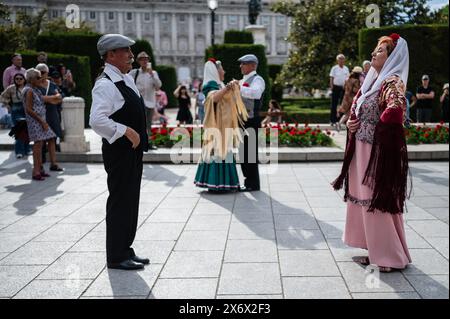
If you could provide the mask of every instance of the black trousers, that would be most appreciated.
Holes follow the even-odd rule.
[[[244,156],[243,162],[241,159],[241,168],[245,179],[244,184],[247,188],[248,187],[255,189],[260,189],[260,184],[258,162],[258,129],[260,126],[260,117],[256,117],[247,120],[244,127],[247,129],[253,129],[255,136],[254,135],[255,140],[244,134],[243,152]],[[252,156],[248,157],[250,153]],[[253,145],[254,142],[257,145]]]
[[[342,101],[344,94],[344,89],[343,87],[334,85],[332,90],[331,103],[331,107],[330,122],[335,124],[338,120],[337,113],[337,107]]]
[[[139,146],[136,150],[130,148],[118,147],[113,144],[108,144],[104,142],[102,149],[104,165],[107,175],[107,182],[109,193],[106,208],[106,241],[107,263],[114,263],[121,262],[135,256],[135,253],[131,246],[135,238],[137,228],[140,191],[143,166],[142,160],[143,152]]]

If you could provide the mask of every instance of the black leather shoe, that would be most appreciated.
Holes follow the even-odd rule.
[[[245,186],[241,186],[239,190],[241,192],[247,192],[258,191],[261,189],[257,188],[254,188]]]
[[[131,260],[137,263],[140,263],[146,265],[150,263],[150,260],[147,258],[141,258],[137,256],[133,256],[135,257],[131,257]]]
[[[109,269],[131,270],[137,270],[145,268],[143,267],[145,266],[141,263],[138,263],[130,259],[129,259],[119,263],[108,263],[108,265],[107,265]]]

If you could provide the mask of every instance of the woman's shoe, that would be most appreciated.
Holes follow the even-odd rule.
[[[370,262],[369,257],[355,257],[354,260],[358,263],[362,265],[366,266],[370,265]]]
[[[42,181],[46,179],[40,174],[36,174],[38,175],[33,175],[32,178],[32,180]]]
[[[55,171],[59,172],[64,171],[64,169],[60,167],[56,164],[55,165],[51,165],[50,167],[50,171]]]
[[[40,174],[42,177],[49,177],[51,176],[47,173],[46,173],[44,169],[41,169]]]

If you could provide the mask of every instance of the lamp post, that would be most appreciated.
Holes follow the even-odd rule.
[[[215,22],[215,11],[218,7],[218,1],[216,0],[208,0],[208,6],[211,11],[211,45],[214,46],[215,38],[214,30]]]

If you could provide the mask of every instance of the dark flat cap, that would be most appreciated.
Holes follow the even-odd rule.
[[[255,55],[251,54],[247,54],[238,59],[238,62],[245,63],[257,63],[258,65],[258,59]]]
[[[136,43],[135,42],[135,41],[127,37],[120,34],[106,34],[101,37],[100,38],[97,43],[97,49],[100,55],[103,56],[108,51],[120,48],[128,47]]]

